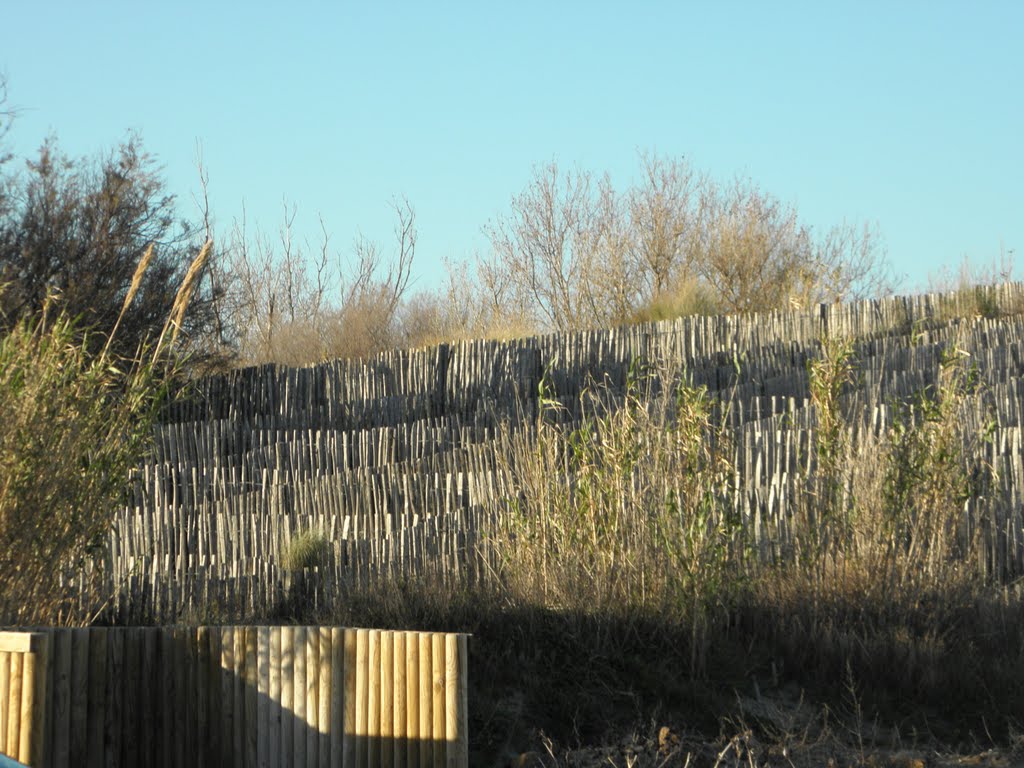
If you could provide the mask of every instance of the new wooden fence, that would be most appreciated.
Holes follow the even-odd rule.
[[[90,766],[251,766],[258,768],[277,766],[468,766],[467,695],[467,635],[407,632],[310,626],[201,627],[46,629],[28,633],[0,633],[0,686],[0,728],[6,753],[34,766]]]
[[[46,709],[46,675],[49,639],[45,633],[18,632],[0,632],[0,752],[29,765],[42,765]]]

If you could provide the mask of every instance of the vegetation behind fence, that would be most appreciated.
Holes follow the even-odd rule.
[[[160,621],[202,614],[221,621],[287,608],[297,600],[315,604],[355,587],[429,572],[444,581],[478,576],[495,568],[490,536],[517,489],[508,446],[517,439],[534,440],[541,422],[582,423],[597,391],[620,399],[642,369],[649,398],[680,385],[707,389],[729,430],[734,467],[732,503],[761,561],[771,562],[793,550],[796,518],[818,467],[818,410],[814,407],[809,365],[823,356],[822,339],[850,339],[855,376],[841,385],[843,427],[865,464],[880,464],[887,431],[902,418],[901,409],[938,386],[941,364],[949,349],[960,349],[980,385],[964,398],[959,416],[964,433],[988,435],[972,458],[993,470],[985,493],[965,500],[965,535],[982,536],[986,573],[1008,580],[1024,568],[1020,491],[1021,338],[1024,285],[1009,284],[953,294],[897,298],[751,316],[695,317],[625,328],[500,342],[469,342],[300,368],[255,367],[196,382],[189,396],[175,404],[158,426],[153,456],[136,474],[129,503],[116,518],[105,573],[121,620]],[[317,540],[317,557],[304,563],[288,556],[298,539]],[[81,611],[98,610],[95,603],[83,598]]]

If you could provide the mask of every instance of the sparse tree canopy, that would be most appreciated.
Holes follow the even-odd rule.
[[[38,313],[49,295],[57,295],[61,311],[78,320],[80,328],[109,332],[117,318],[137,264],[151,243],[155,254],[136,299],[121,323],[119,342],[122,352],[131,354],[142,339],[158,333],[173,303],[176,290],[200,242],[198,230],[176,217],[173,195],[168,194],[153,158],[144,151],[138,138],[131,137],[110,153],[98,158],[71,159],[60,151],[54,139],[45,140],[36,158],[26,161],[22,173],[9,173],[0,178],[0,305],[0,328],[11,328],[20,318]],[[210,290],[204,286],[188,318],[181,338],[186,344],[208,332],[213,320]]]
[[[406,199],[397,199],[391,202],[395,213],[394,248],[390,253],[377,243],[363,237],[356,238],[349,260],[331,252],[330,238],[322,219],[320,243],[299,243],[292,235],[297,208],[286,204],[278,238],[269,238],[258,228],[248,231],[244,218],[236,223],[226,250],[227,260],[225,315],[236,349],[236,363],[247,364],[274,362],[299,366],[336,357],[361,357],[396,346],[404,340],[398,326],[411,276],[417,238],[415,211]]]
[[[800,221],[795,210],[743,179],[722,186],[695,172],[687,162],[644,154],[642,180],[624,193],[616,192],[607,176],[597,180],[586,170],[562,171],[553,163],[537,170],[527,188],[512,200],[511,211],[484,228],[491,242],[491,257],[481,260],[478,271],[481,291],[497,314],[532,319],[541,329],[562,331],[613,325],[691,311],[753,312],[880,293],[886,289],[886,273],[877,234],[871,229],[839,225],[820,237]]]

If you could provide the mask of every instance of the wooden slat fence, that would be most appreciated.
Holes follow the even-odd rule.
[[[467,635],[305,626],[178,627],[49,629],[28,633],[0,633],[0,647],[34,648],[33,653],[0,651],[0,706],[19,714],[0,720],[6,734],[17,733],[21,741],[5,740],[5,751],[34,766],[109,766],[299,766],[468,766],[467,695]],[[35,697],[26,707],[23,688],[35,680]],[[34,727],[22,726],[27,715]]]
[[[31,765],[41,765],[43,741],[46,723],[46,672],[49,654],[49,637],[44,633],[14,632],[0,632],[0,753]]]
[[[969,399],[963,422],[978,433],[990,417],[997,423],[986,456],[998,470],[992,494],[971,502],[964,514],[984,516],[991,528],[992,573],[1022,575],[1019,429],[1024,425],[1024,319],[1020,316],[946,321],[979,303],[977,292],[956,294],[905,297],[743,317],[695,317],[612,330],[557,334],[512,341],[474,341],[296,369],[262,366],[198,381],[190,398],[175,405],[157,428],[154,455],[137,471],[128,503],[114,522],[104,574],[118,621],[177,621],[210,604],[234,621],[254,616],[289,594],[298,579],[317,601],[375,581],[426,573],[456,578],[472,575],[474,564],[492,563],[485,532],[514,486],[504,435],[535,435],[542,377],[546,396],[564,407],[549,416],[577,425],[585,391],[607,385],[612,398],[620,397],[637,360],[652,365],[652,392],[681,381],[710,389],[733,434],[737,505],[766,559],[787,546],[803,485],[816,470],[815,431],[807,364],[821,355],[820,334],[852,337],[858,378],[843,395],[855,443],[892,426],[897,407],[937,384],[940,357],[954,342],[968,352],[983,388]],[[282,569],[282,554],[296,533],[319,530],[331,543],[330,559],[313,574],[298,577]],[[1013,283],[982,290],[988,306],[1024,310],[1024,284]],[[83,597],[82,611],[90,615],[99,608]]]

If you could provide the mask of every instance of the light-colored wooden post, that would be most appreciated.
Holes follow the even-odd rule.
[[[458,637],[459,669],[459,740],[460,744],[458,752],[459,758],[459,765],[465,768],[469,766],[468,693],[469,662],[468,647],[468,636],[461,633]]]
[[[257,739],[257,764],[259,768],[269,768],[270,760],[270,677],[271,673],[270,664],[270,628],[262,625],[258,628],[257,641],[257,690],[258,694],[257,711],[258,728]]]
[[[419,696],[419,727],[418,731],[419,747],[419,763],[421,768],[428,768],[432,765],[433,757],[433,683],[432,660],[432,635],[428,633],[419,633],[419,677],[420,681]]]
[[[293,759],[294,727],[294,627],[287,626],[281,628],[281,706],[280,765],[285,766],[292,765]]]
[[[368,630],[361,629],[357,631],[356,654],[355,683],[356,700],[355,705],[356,711],[355,745],[356,749],[355,766],[365,766],[367,762],[369,728],[368,719],[369,652],[370,634]]]
[[[433,681],[432,696],[433,720],[432,724],[433,764],[434,768],[444,768],[446,756],[445,744],[446,740],[446,710],[445,703],[446,691],[445,634],[435,632],[432,636],[432,667]]]
[[[11,654],[7,651],[0,651],[0,751],[6,751],[7,735],[8,706],[10,687],[10,674]]]
[[[466,641],[465,635],[448,634],[446,638],[446,653],[445,720],[446,761],[448,768],[468,768],[468,738],[464,700],[466,693],[466,671],[465,667]]]
[[[21,707],[23,676],[23,662],[24,654],[20,652],[12,652],[11,656],[7,727],[7,736],[4,754],[14,757],[18,757],[20,744]]]
[[[258,627],[246,627],[244,631],[245,645],[245,745],[246,766],[257,765],[257,756],[259,725],[258,708],[259,686],[258,651]]]
[[[335,627],[330,629],[331,635],[331,680],[330,689],[331,713],[329,729],[330,739],[330,766],[343,766],[343,742],[345,702],[344,687],[344,672],[345,632],[343,628]]]
[[[268,761],[269,768],[278,768],[281,764],[282,680],[282,667],[281,663],[282,645],[282,627],[277,627],[270,628],[269,653],[269,687],[268,750],[269,754]]]
[[[318,693],[319,675],[319,629],[315,626],[307,626],[306,631],[306,710],[305,728],[306,748],[305,765],[316,766],[318,762],[319,743],[318,730],[318,715],[319,697]]]
[[[333,660],[331,627],[323,627],[318,628],[319,640],[318,693],[317,720],[318,756],[318,765],[322,768],[329,768],[331,756],[330,730],[332,711],[332,666]]]
[[[358,632],[353,629],[344,629],[344,636],[343,709],[344,707],[343,725],[342,766],[357,766],[356,754],[358,738],[357,721],[359,708],[357,694],[358,644]]]
[[[392,736],[394,756],[393,765],[397,768],[405,768],[407,764],[406,756],[407,684],[406,679],[407,659],[406,638],[410,635],[405,632],[394,632],[393,667],[393,719]]]
[[[368,686],[367,705],[368,710],[367,731],[367,764],[375,766],[379,764],[380,756],[381,712],[380,666],[381,662],[381,630],[371,630],[369,634],[369,657],[367,669]]]
[[[47,658],[49,650],[49,638],[44,633],[32,634],[30,651],[24,654],[21,711],[21,729],[18,760],[32,766],[43,766],[46,749],[45,739],[46,699],[46,680]]]
[[[379,671],[380,687],[380,742],[379,765],[383,768],[393,768],[394,747],[393,742],[394,714],[394,632],[390,631],[381,632],[381,654]]]
[[[406,722],[405,728],[406,740],[406,759],[407,765],[414,768],[419,765],[419,673],[419,635],[408,631],[405,635],[406,647],[406,694],[405,698],[406,706],[405,716]]]
[[[306,629],[302,627],[294,627],[293,661],[294,667],[293,705],[293,731],[292,735],[293,765],[306,765],[306,680],[307,671],[306,666]]]
[[[221,720],[221,762],[225,765],[233,765],[235,760],[234,739],[234,718],[238,716],[234,709],[234,636],[232,627],[220,627],[221,639],[220,656]],[[168,665],[169,660],[163,662]]]

